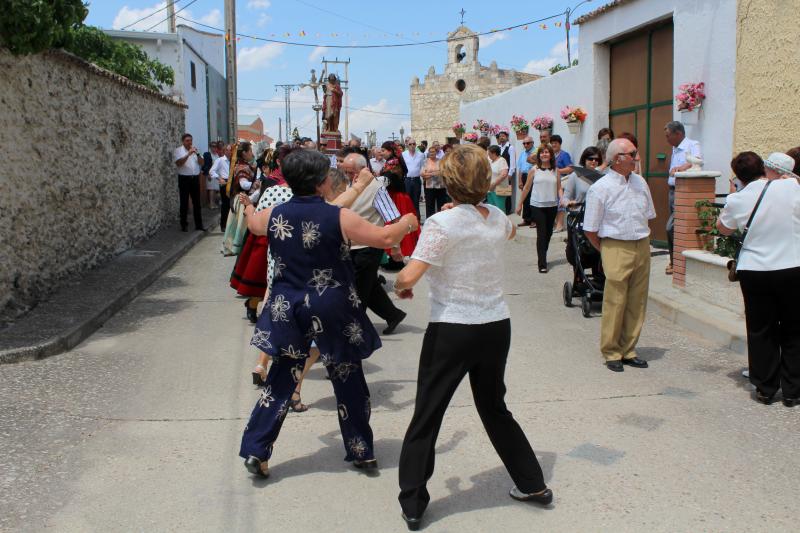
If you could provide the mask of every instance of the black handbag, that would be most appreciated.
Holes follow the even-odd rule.
[[[742,235],[737,244],[733,259],[727,262],[728,276],[729,281],[734,282],[738,281],[737,266],[740,253],[758,208],[768,188],[772,181],[768,180],[759,196],[747,222],[743,229]]]

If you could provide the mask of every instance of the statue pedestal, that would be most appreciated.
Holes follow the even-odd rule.
[[[342,146],[341,132],[330,132],[326,131],[321,133],[320,141],[321,143],[320,150],[330,155],[334,154],[340,150]]]

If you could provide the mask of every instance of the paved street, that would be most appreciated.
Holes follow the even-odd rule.
[[[372,419],[380,476],[372,479],[345,464],[331,387],[320,368],[313,369],[302,390],[309,412],[289,415],[271,461],[272,477],[264,483],[247,475],[237,454],[241,432],[256,396],[249,374],[256,357],[248,342],[252,329],[226,280],[235,260],[219,255],[219,233],[203,240],[145,292],[74,350],[47,360],[0,366],[0,531],[196,531],[377,532],[405,530],[397,502],[397,464],[402,438],[413,409],[417,360],[429,308],[422,284],[413,301],[400,303],[410,317],[365,365],[373,403]],[[777,404],[767,407],[754,402],[741,375],[744,357],[720,350],[651,315],[646,324],[639,354],[650,362],[650,370],[606,371],[598,351],[599,318],[585,319],[578,308],[566,309],[561,302],[561,284],[572,275],[568,264],[558,259],[547,276],[535,272],[533,239],[523,236],[507,245],[506,284],[512,315],[513,342],[507,371],[508,405],[532,441],[557,500],[551,510],[518,503],[506,496],[512,484],[482,429],[467,386],[462,384],[447,415],[439,439],[436,471],[429,485],[432,500],[424,521],[425,531],[797,531],[797,488],[800,412]],[[551,244],[551,259],[564,255],[559,233]],[[663,256],[653,270],[663,272]]]

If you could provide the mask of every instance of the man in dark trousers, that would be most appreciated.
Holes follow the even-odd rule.
[[[202,220],[199,179],[204,160],[193,145],[192,135],[186,132],[182,137],[182,145],[175,149],[173,159],[178,169],[178,176],[180,207],[180,220],[182,232],[188,231],[188,224],[187,219],[189,198],[191,197],[194,218],[195,230],[200,231],[205,231]]]

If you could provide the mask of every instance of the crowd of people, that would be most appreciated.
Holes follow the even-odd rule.
[[[256,325],[251,343],[258,351],[252,378],[260,394],[243,434],[240,451],[247,470],[256,476],[269,477],[268,463],[287,413],[308,410],[301,398],[302,379],[317,361],[324,365],[335,394],[346,457],[357,469],[378,469],[370,424],[370,395],[361,362],[381,347],[380,335],[366,314],[368,308],[387,323],[381,334],[392,335],[407,316],[387,294],[388,284],[379,269],[399,271],[392,287],[399,300],[413,297],[413,288],[423,276],[429,277],[431,318],[422,343],[414,415],[407,430],[400,458],[400,503],[408,528],[417,529],[430,498],[425,485],[433,474],[435,441],[449,401],[462,379],[469,374],[475,404],[492,443],[514,482],[511,498],[548,505],[553,499],[530,443],[504,404],[504,369],[511,339],[509,311],[503,297],[503,244],[518,231],[511,221],[513,186],[519,189],[516,210],[523,226],[535,226],[538,272],[547,274],[549,244],[554,233],[580,231],[597,255],[592,267],[603,280],[600,350],[609,371],[648,367],[635,351],[645,316],[650,274],[650,222],[657,215],[647,182],[642,177],[637,138],[605,128],[598,132],[597,144],[585,148],[576,163],[562,147],[562,137],[541,131],[538,149],[532,136],[524,137],[519,157],[504,130],[493,145],[488,137],[460,145],[388,141],[367,151],[356,140],[332,155],[324,154],[310,138],[268,149],[256,158],[250,143],[213,144],[207,158],[198,154],[188,133],[173,156],[179,175],[181,228],[186,230],[189,198],[193,204],[196,230],[204,230],[199,209],[199,178],[206,175],[212,203],[220,202],[221,253],[238,257],[229,284],[245,301],[246,317]],[[771,403],[779,389],[787,406],[800,404],[800,317],[791,311],[800,286],[800,146],[787,154],[775,153],[766,160],[751,152],[741,153],[731,162],[736,181],[719,218],[719,233],[745,233],[737,262],[747,320],[750,377],[758,402]],[[702,157],[699,143],[688,138],[680,121],[666,124],[665,137],[671,146],[669,212],[674,212],[675,175]],[[666,224],[671,255],[673,218]],[[580,224],[568,223],[576,209],[580,211]],[[567,259],[575,265],[575,250],[567,246]]]

